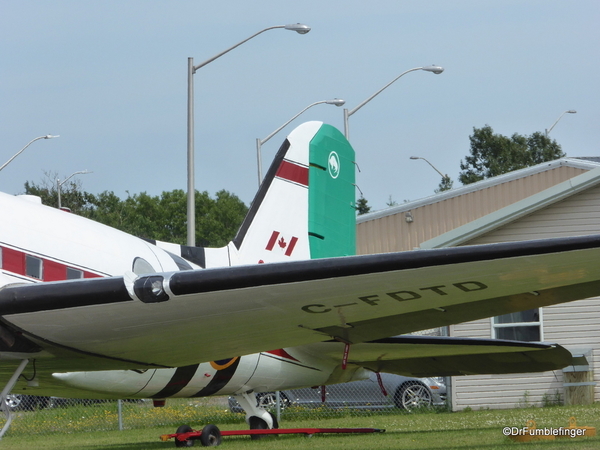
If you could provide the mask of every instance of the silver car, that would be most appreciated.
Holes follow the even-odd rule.
[[[394,407],[410,411],[417,408],[435,406],[443,406],[446,402],[446,387],[441,377],[431,378],[413,378],[384,373],[380,374],[384,390],[380,385],[376,374],[372,373],[369,379],[340,384],[331,385],[323,387],[306,388],[280,391],[281,407],[285,408],[291,406],[318,407],[323,405],[333,408],[382,409]],[[258,405],[268,408],[276,406],[276,394],[272,392],[256,393]],[[229,406],[232,412],[244,412],[234,397],[229,397]]]

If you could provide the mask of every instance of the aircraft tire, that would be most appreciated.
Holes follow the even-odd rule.
[[[249,420],[250,429],[268,429],[267,423],[261,418],[260,418],[256,416],[252,416]],[[260,435],[252,435],[250,436],[251,440],[258,440],[262,438],[264,436]]]

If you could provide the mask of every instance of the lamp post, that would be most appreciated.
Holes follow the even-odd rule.
[[[58,207],[60,210],[62,206],[61,203],[61,188],[63,184],[67,182],[70,178],[78,174],[85,174],[94,173],[92,172],[91,172],[86,169],[86,170],[82,171],[78,171],[73,173],[63,180],[62,182],[57,178],[56,182],[57,186],[58,202]]]
[[[550,128],[545,130],[545,134],[547,138],[550,132],[564,115],[567,113],[572,114],[574,114],[578,111],[574,110],[568,110],[563,112]]]
[[[436,74],[441,74],[444,70],[441,66],[431,65],[429,66],[419,67],[407,70],[394,79],[392,81],[376,92],[352,110],[344,109],[344,134],[347,140],[349,139],[349,129],[348,118],[356,112],[380,93],[404,75],[410,72],[421,70],[427,71]]]
[[[188,180],[187,187],[187,245],[191,246],[195,246],[195,193],[194,170],[194,112],[193,95],[194,91],[193,76],[197,70],[253,38],[266,31],[281,28],[286,30],[295,31],[300,34],[305,34],[309,32],[311,28],[303,24],[292,24],[288,25],[276,26],[266,28],[197,65],[194,65],[193,58],[188,58],[188,80],[187,103],[187,176]]]
[[[335,98],[337,99],[318,101],[313,103],[309,105],[302,110],[262,140],[259,138],[256,139],[257,153],[258,179],[259,188],[263,179],[262,172],[262,162],[261,149],[262,145],[272,138],[276,134],[280,131],[295,119],[307,110],[312,107],[319,104],[323,104],[323,103],[337,106],[341,106],[345,104],[344,100]]]
[[[452,188],[450,177],[446,174],[444,174],[439,170],[430,162],[425,158],[422,157],[412,156],[409,158],[412,160],[416,160],[420,159],[423,160],[429,164],[442,178],[442,183],[446,182],[446,185],[440,184],[440,190],[447,190]]]
[[[433,164],[429,162],[426,158],[414,156],[411,156],[410,159],[412,160],[416,160],[420,159],[425,161],[426,162],[443,178],[448,178],[448,176],[443,174],[443,173],[436,168]]]
[[[47,139],[56,138],[60,136],[58,135],[47,135],[43,136],[40,136],[35,138],[28,143],[19,151],[0,167],[0,171],[3,169],[11,162],[29,146],[34,142],[41,139]]]

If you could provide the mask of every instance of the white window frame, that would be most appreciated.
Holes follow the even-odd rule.
[[[491,328],[491,337],[494,339],[498,339],[496,330],[502,328],[525,326],[529,327],[537,325],[539,328],[540,342],[544,342],[543,312],[543,308],[531,308],[534,309],[538,309],[539,321],[523,322],[495,323],[495,319],[500,316],[495,316],[490,318]],[[531,341],[534,342],[539,342],[537,341]]]

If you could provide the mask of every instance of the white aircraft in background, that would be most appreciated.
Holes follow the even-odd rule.
[[[250,393],[338,383],[367,378],[371,370],[418,377],[469,374],[530,372],[559,369],[571,363],[571,354],[559,345],[510,341],[404,336],[392,336],[600,295],[600,236],[593,236],[359,256],[355,256],[354,151],[339,131],[320,122],[307,122],[293,131],[281,147],[235,239],[225,248],[211,249],[145,241],[92,221],[42,205],[26,197],[0,194],[0,374],[5,384],[2,401],[9,392],[33,395],[90,398],[148,398],[193,397],[234,394],[247,413],[246,418],[252,428],[274,427],[272,415],[258,406]]]

